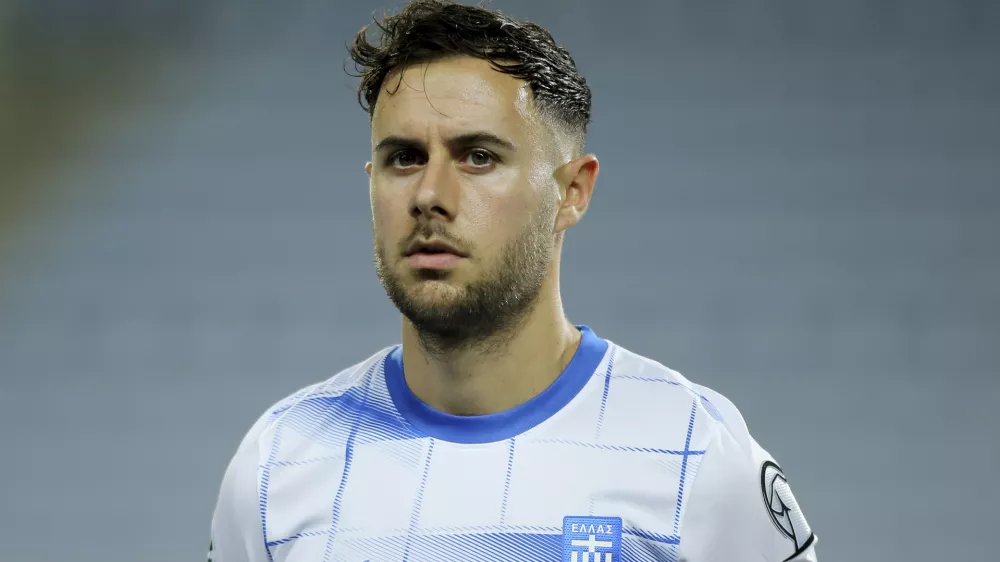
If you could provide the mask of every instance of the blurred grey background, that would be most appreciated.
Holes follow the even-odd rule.
[[[564,296],[571,318],[730,397],[741,409],[755,435],[782,463],[816,532],[823,561],[994,560],[1000,486],[1000,61],[1000,3],[990,0],[547,1],[495,0],[491,6],[548,27],[573,54],[595,93],[591,147],[603,164],[594,204],[585,222],[570,234],[564,262]],[[223,470],[243,434],[267,405],[398,340],[398,319],[372,272],[366,176],[370,131],[344,70],[345,44],[375,11],[399,5],[372,1],[247,3],[230,0],[7,0],[0,3],[0,422],[7,440],[0,457],[0,560],[99,562],[204,560],[212,509]]]

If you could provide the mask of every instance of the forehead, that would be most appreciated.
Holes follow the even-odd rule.
[[[430,134],[458,134],[471,131],[487,131],[503,135],[513,139],[522,139],[535,133],[542,125],[540,117],[535,110],[530,88],[524,81],[493,69],[487,61],[469,57],[455,57],[412,66],[391,74],[385,79],[372,118],[373,140],[389,135],[426,136]]]

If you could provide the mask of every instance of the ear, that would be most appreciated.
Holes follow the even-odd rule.
[[[583,155],[563,165],[556,172],[556,178],[560,186],[561,201],[556,220],[556,232],[562,232],[578,223],[588,209],[599,171],[599,163],[595,155]]]
[[[371,178],[372,166],[372,162],[367,162],[365,166],[365,171],[369,178]]]

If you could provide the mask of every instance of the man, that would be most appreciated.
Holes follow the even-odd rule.
[[[597,158],[582,151],[590,112],[590,90],[569,55],[541,28],[483,9],[430,0],[419,0],[380,22],[381,41],[370,44],[363,28],[350,51],[360,70],[359,98],[371,116],[372,160],[368,165],[377,275],[402,316],[402,345],[389,348],[274,405],[253,425],[225,473],[213,522],[214,562],[314,561],[676,561],[715,562],[815,560],[814,539],[779,466],[750,436],[738,410],[726,398],[566,320],[559,292],[560,253],[565,232],[580,221],[588,207],[599,170]]]

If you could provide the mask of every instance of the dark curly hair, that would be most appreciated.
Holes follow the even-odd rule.
[[[477,6],[464,5],[445,0],[412,0],[398,14],[373,20],[382,33],[377,43],[368,42],[368,26],[362,27],[348,50],[361,80],[358,90],[358,101],[371,117],[386,77],[396,70],[456,55],[470,56],[488,61],[495,70],[523,80],[530,86],[537,108],[573,137],[582,147],[591,113],[591,91],[585,80],[577,71],[575,62],[565,49],[557,45],[549,32],[536,24],[514,20],[497,12]]]

